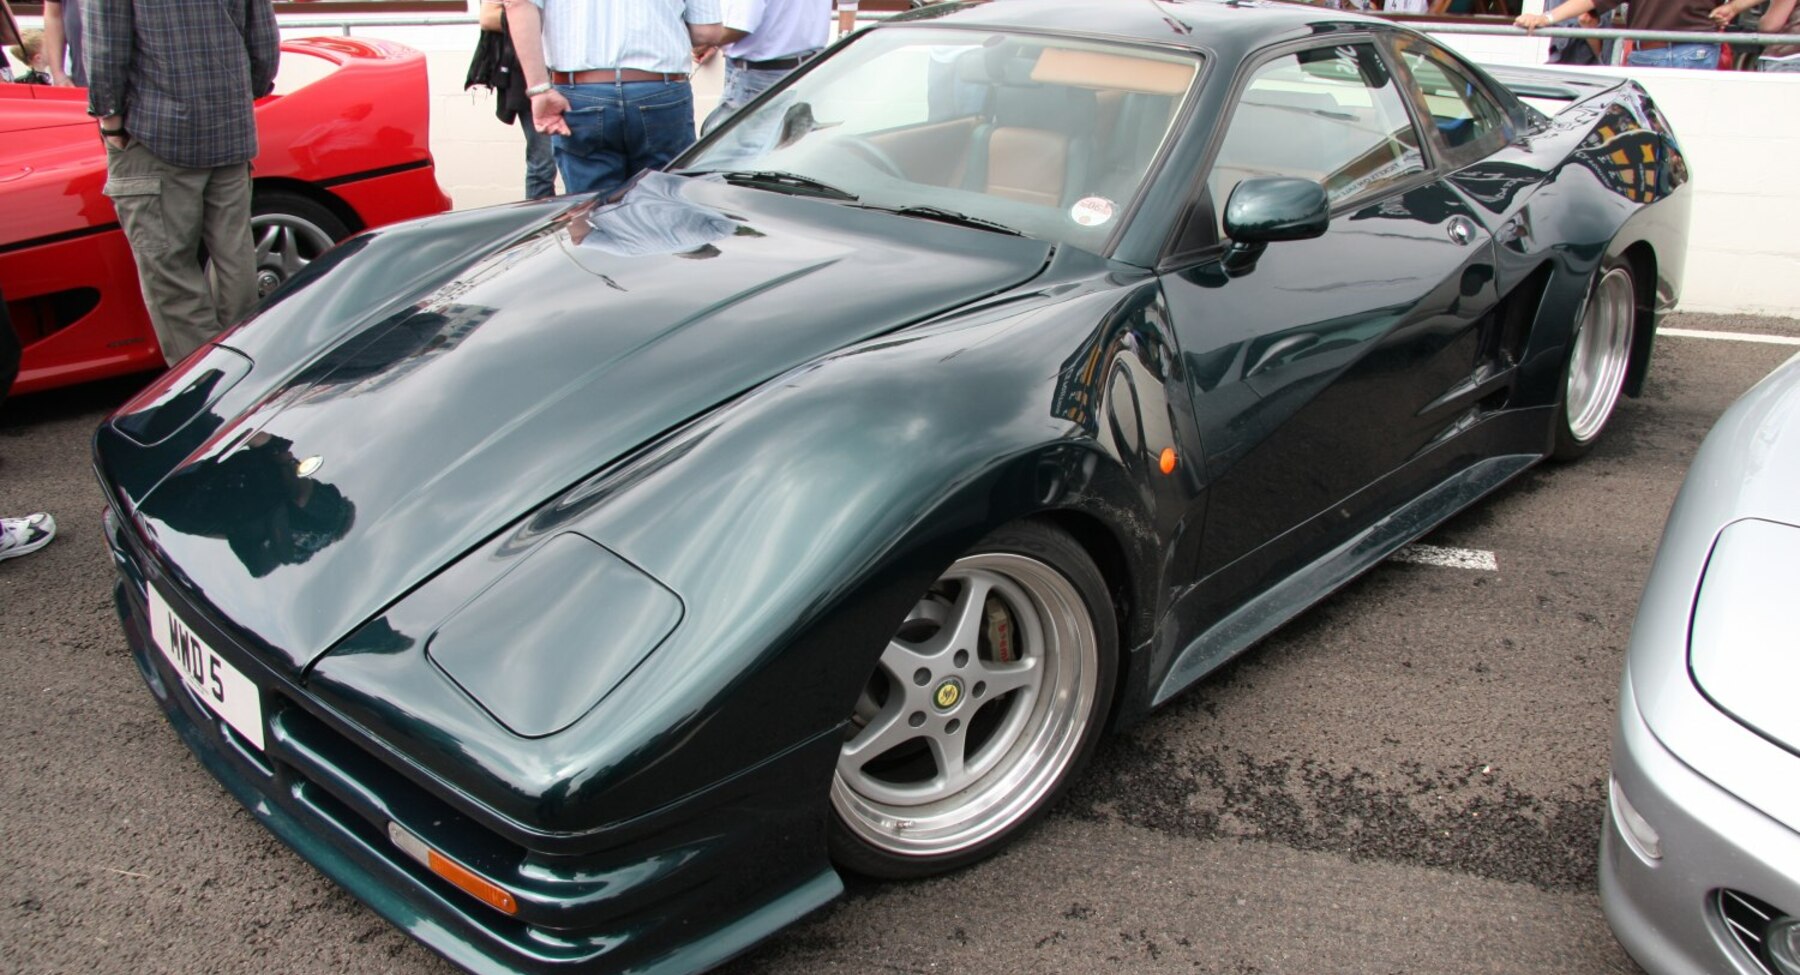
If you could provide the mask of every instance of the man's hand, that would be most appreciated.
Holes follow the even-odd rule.
[[[570,135],[571,131],[563,115],[571,106],[561,91],[553,89],[531,97],[533,125],[541,133],[555,135]]]
[[[1738,12],[1734,4],[1728,3],[1713,7],[1708,13],[1708,17],[1720,28],[1727,26],[1735,20]]]
[[[1547,26],[1553,22],[1547,16],[1541,13],[1525,13],[1518,16],[1513,24],[1528,31]]]
[[[692,57],[696,65],[704,64],[716,54],[719,48],[713,45],[695,45],[692,49]]]

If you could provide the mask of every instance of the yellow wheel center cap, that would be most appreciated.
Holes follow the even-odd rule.
[[[961,682],[953,677],[942,682],[936,689],[933,696],[934,702],[937,708],[944,711],[954,708],[964,695]]]

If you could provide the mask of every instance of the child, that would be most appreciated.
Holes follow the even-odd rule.
[[[43,31],[37,28],[28,28],[20,31],[20,44],[10,46],[8,50],[17,60],[26,66],[26,70],[13,80],[19,83],[50,85],[51,81],[46,60],[44,56]]]

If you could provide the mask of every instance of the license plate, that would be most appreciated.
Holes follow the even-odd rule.
[[[212,649],[175,615],[153,585],[148,592],[149,625],[153,641],[185,684],[203,704],[261,750],[265,747],[260,696],[255,684]]]

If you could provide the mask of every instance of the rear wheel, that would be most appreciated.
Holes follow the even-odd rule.
[[[1621,261],[1601,266],[1572,342],[1556,424],[1553,456],[1560,460],[1573,460],[1587,453],[1598,439],[1615,410],[1629,368],[1636,313],[1636,288],[1629,266]]]
[[[1104,580],[1088,555],[1069,535],[1047,525],[1025,522],[998,530],[957,561],[922,595],[890,640],[856,705],[831,787],[833,858],[849,870],[881,877],[918,877],[968,864],[997,850],[1056,796],[1093,751],[1108,709],[1117,667],[1117,633]]]
[[[337,215],[318,202],[292,193],[273,191],[255,194],[252,209],[252,237],[255,247],[257,298],[265,297],[348,234],[350,230]]]

